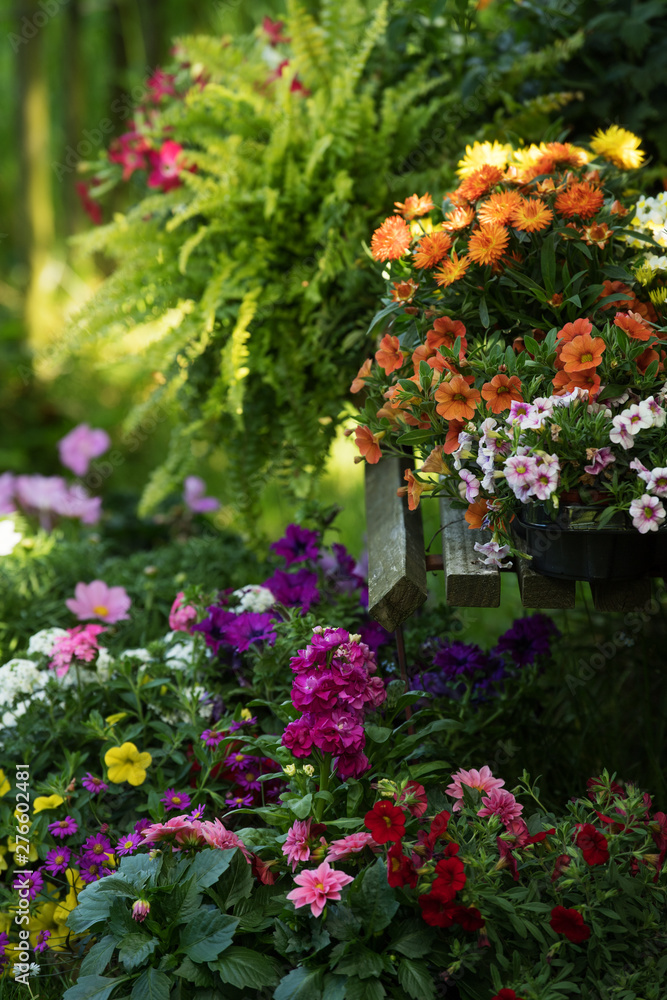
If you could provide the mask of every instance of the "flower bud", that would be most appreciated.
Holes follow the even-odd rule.
[[[138,899],[133,903],[132,910],[132,918],[139,922],[142,922],[150,912],[150,903],[143,899]]]

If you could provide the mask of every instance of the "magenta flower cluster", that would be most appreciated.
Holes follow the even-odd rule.
[[[317,628],[310,645],[291,658],[290,665],[295,675],[291,694],[294,705],[303,715],[289,723],[281,741],[297,757],[307,757],[313,749],[334,755],[337,774],[342,779],[358,777],[368,769],[369,763],[363,751],[365,740],[363,721],[365,712],[382,704],[387,696],[382,678],[372,676],[377,668],[374,657],[368,646],[344,629]]]

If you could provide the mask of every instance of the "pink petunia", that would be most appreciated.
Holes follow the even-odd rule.
[[[293,879],[298,887],[287,894],[287,899],[291,900],[296,908],[310,905],[313,917],[319,917],[322,913],[326,904],[329,900],[336,901],[340,900],[342,888],[353,881],[353,877],[332,869],[328,862],[323,861],[316,870],[302,872]]]
[[[92,618],[98,618],[110,624],[130,618],[127,612],[131,604],[131,600],[123,587],[110,587],[102,581],[94,580],[89,585],[79,581],[75,588],[75,598],[66,599],[66,606],[81,620],[86,620]]]
[[[85,423],[77,426],[58,442],[60,460],[63,465],[79,476],[84,476],[87,472],[91,460],[100,456],[110,447],[111,441],[109,436],[103,429],[92,429]]]
[[[195,513],[202,513],[211,512],[218,509],[220,505],[219,501],[212,497],[205,497],[206,484],[202,478],[197,476],[187,476],[184,482],[184,500],[187,507]]]
[[[292,866],[292,871],[295,871],[299,862],[306,861],[310,858],[310,846],[309,841],[311,825],[311,819],[303,821],[297,819],[288,831],[287,838],[281,849],[283,853]]]
[[[484,765],[479,771],[475,769],[466,770],[462,769],[452,775],[452,782],[445,790],[448,795],[458,800],[453,807],[453,812],[461,811],[463,795],[462,784],[486,793],[503,787],[505,783],[503,779],[495,778],[488,766]]]

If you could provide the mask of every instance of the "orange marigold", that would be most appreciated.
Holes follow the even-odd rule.
[[[434,394],[437,403],[436,410],[442,417],[448,420],[470,420],[473,416],[476,407],[481,398],[480,392],[469,385],[461,375],[456,375],[448,382],[442,382]]]
[[[556,197],[555,208],[558,213],[567,218],[578,216],[582,219],[592,218],[601,209],[604,199],[603,192],[588,182],[574,182]]]
[[[379,440],[384,436],[384,432],[373,434],[369,428],[363,425],[356,428],[355,433],[355,442],[361,454],[354,462],[362,461],[364,457],[369,464],[377,464],[381,458],[382,454],[379,444]]]
[[[478,206],[477,215],[479,222],[485,224],[491,224],[495,223],[505,225],[509,222],[514,210],[522,201],[521,196],[515,191],[504,191],[492,195]]]
[[[375,358],[379,366],[388,374],[395,370],[399,370],[402,366],[404,362],[404,357],[400,345],[398,337],[387,334],[381,340],[379,349],[375,354]]]
[[[364,361],[350,387],[350,392],[354,394],[359,392],[363,388],[368,377],[370,376],[372,364],[372,359],[369,358]]]
[[[466,255],[459,258],[455,250],[450,258],[445,258],[442,262],[440,268],[434,272],[434,277],[437,284],[441,287],[447,287],[462,278],[465,274],[470,264],[470,258]]]
[[[502,169],[492,164],[485,164],[463,179],[457,189],[452,194],[452,200],[474,202],[490,191],[498,183],[503,180],[504,173]]]
[[[371,242],[371,253],[376,260],[385,261],[402,257],[409,248],[412,237],[411,231],[404,220],[399,216],[387,217],[383,223],[373,234]]]
[[[603,339],[599,337],[594,338],[587,334],[576,337],[568,343],[564,344],[559,356],[564,363],[564,369],[566,373],[577,372],[597,367],[601,362],[606,346]]]
[[[514,228],[529,232],[534,232],[546,228],[553,219],[553,212],[540,198],[530,198],[528,199],[521,199],[521,203],[514,210],[511,217],[511,222]]]
[[[614,325],[626,332],[629,337],[641,341],[646,341],[653,333],[653,329],[645,323],[640,315],[634,312],[619,312],[615,314]]]
[[[431,235],[424,236],[419,242],[413,256],[413,262],[416,268],[433,268],[446,254],[451,247],[452,243],[451,238],[448,233],[441,231],[437,231]]]
[[[504,227],[497,224],[483,225],[472,233],[468,245],[468,255],[471,260],[482,265],[493,264],[499,261],[503,255],[509,241],[509,231]]]
[[[483,521],[489,510],[487,499],[481,498],[469,505],[463,517],[468,523],[468,529],[480,529],[483,525]]]
[[[405,203],[395,202],[394,204],[403,217],[408,221],[426,214],[435,208],[428,191],[423,195],[419,197],[416,193],[406,198]]]
[[[419,283],[410,278],[404,281],[393,283],[391,297],[392,301],[407,303],[411,302],[415,294],[419,287]]]
[[[515,375],[509,377],[505,374],[497,374],[488,382],[483,385],[481,392],[482,398],[487,401],[488,408],[494,413],[498,413],[510,408],[512,401],[523,401],[522,387],[520,379]]]
[[[475,210],[469,206],[460,206],[445,214],[443,225],[444,229],[452,232],[461,230],[467,227],[473,223],[475,219]]]

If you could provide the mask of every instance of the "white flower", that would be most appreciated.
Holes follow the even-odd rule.
[[[115,662],[107,649],[100,646],[96,663],[96,673],[99,680],[104,683],[110,679],[113,667]]]
[[[532,495],[536,496],[538,500],[545,500],[549,498],[556,488],[558,484],[560,467],[557,456],[551,455],[545,455],[543,460],[537,466],[536,477],[530,491]]]
[[[188,636],[184,633],[180,632],[173,632],[165,636],[165,642],[172,643],[165,653],[165,662],[174,668],[181,670],[193,666],[193,662],[196,654],[196,640],[194,636]],[[174,642],[175,637],[178,641]]]
[[[67,631],[64,629],[53,627],[41,630],[30,638],[27,651],[29,655],[34,654],[42,654],[49,657],[52,653],[56,640],[63,638],[68,635]]]
[[[479,494],[480,483],[478,478],[470,471],[463,469],[458,472],[462,481],[458,486],[461,497],[466,499],[469,504],[474,502]]]
[[[635,404],[622,412],[621,416],[625,418],[628,423],[630,432],[635,436],[640,430],[650,428],[653,424],[653,414],[649,408],[643,408],[639,405]]]
[[[477,552],[484,556],[483,564],[501,569],[508,568],[511,563],[504,563],[503,560],[510,558],[510,549],[508,545],[501,545],[497,542],[492,540],[486,543],[475,543],[474,548]]]
[[[151,654],[144,648],[138,648],[125,650],[120,654],[120,658],[132,657],[137,659],[142,663],[149,663],[152,659]],[[176,633],[170,633],[171,636]]]
[[[667,468],[663,467],[656,467],[648,473],[639,473],[639,478],[644,479],[647,483],[647,491],[654,493],[659,497],[667,497]]]
[[[634,439],[629,422],[622,413],[616,416],[612,419],[612,429],[609,434],[610,441],[615,444],[619,444],[626,450],[632,448],[634,444]]]
[[[10,519],[0,520],[0,556],[5,556],[10,554],[23,537],[21,533],[17,531],[14,521]]]
[[[237,598],[239,602],[235,610],[237,613],[246,612],[262,613],[268,611],[275,603],[275,598],[269,589],[259,585],[247,585],[233,592],[232,596]]]
[[[652,396],[638,403],[640,410],[650,418],[652,426],[660,428],[664,425],[667,414],[654,397]]]
[[[660,525],[665,520],[665,509],[657,497],[652,497],[648,494],[644,494],[641,498],[633,500],[629,507],[629,511],[633,521],[633,526],[637,528],[640,533],[646,533],[649,531],[657,531]]]

